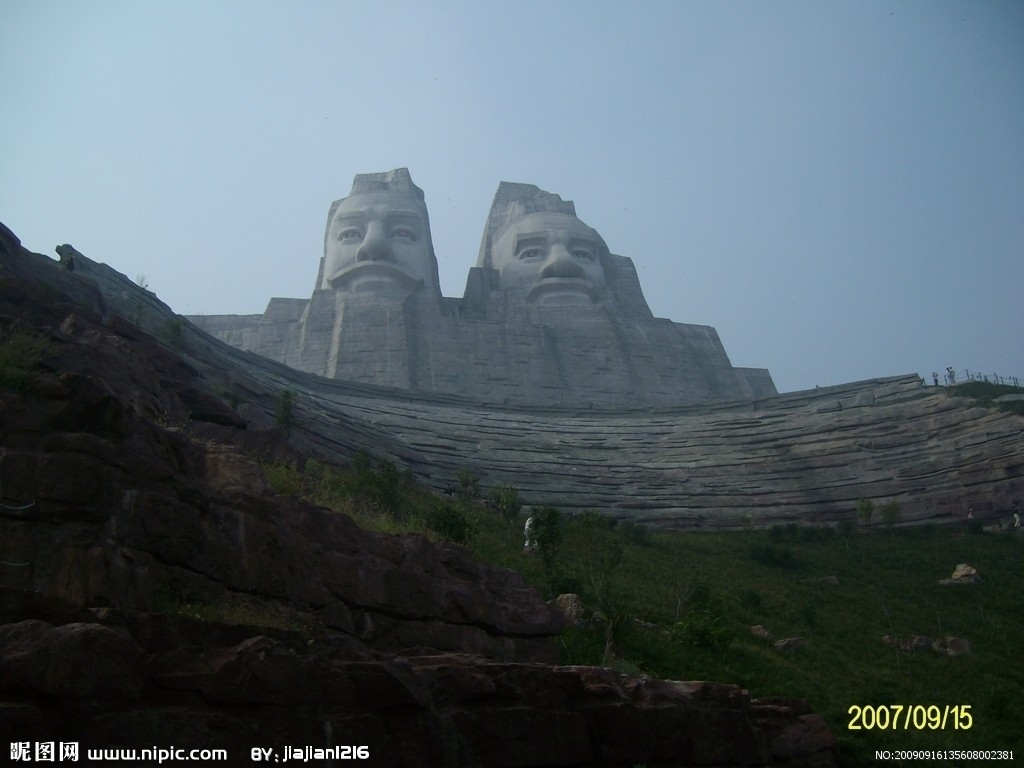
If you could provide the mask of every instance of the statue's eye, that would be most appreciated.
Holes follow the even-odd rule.
[[[594,258],[594,254],[590,251],[586,249],[578,248],[572,251],[573,256],[578,259],[588,260],[592,261]]]
[[[337,239],[341,242],[354,242],[362,240],[362,234],[360,230],[355,228],[347,228],[340,232]]]
[[[519,254],[519,260],[527,260],[541,258],[543,254],[540,248],[529,248],[522,250]]]
[[[416,235],[414,231],[408,228],[402,227],[397,227],[392,232],[392,237],[413,241],[416,241]]]

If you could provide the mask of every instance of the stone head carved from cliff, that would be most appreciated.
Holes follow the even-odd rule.
[[[375,292],[384,295],[408,295],[422,287],[431,295],[440,296],[437,263],[432,244],[423,192],[412,181],[407,169],[401,168],[386,173],[360,174],[355,177],[350,195],[331,206],[325,236],[324,263],[320,288],[341,291]]]
[[[484,235],[478,266],[490,267],[498,272],[499,290],[519,295],[528,302],[540,304],[590,304],[601,300],[606,294],[604,261],[609,251],[598,233],[576,217],[573,203],[529,185],[502,182],[495,199]]]

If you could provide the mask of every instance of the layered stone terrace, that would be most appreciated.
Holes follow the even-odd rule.
[[[823,522],[854,518],[858,499],[900,504],[900,522],[964,521],[969,507],[977,519],[1009,519],[1012,501],[1024,497],[1024,417],[973,406],[940,387],[925,387],[916,375],[878,379],[751,400],[672,407],[610,408],[580,402],[528,408],[328,379],[301,372],[218,341],[179,318],[155,296],[103,264],[83,258],[71,275],[43,256],[25,268],[104,313],[119,313],[178,347],[206,384],[232,394],[250,431],[274,427],[274,413],[282,392],[295,393],[293,443],[327,459],[348,462],[362,449],[377,458],[389,458],[438,491],[454,484],[460,469],[476,473],[484,487],[512,483],[527,504],[557,506],[567,511],[591,510],[662,527],[721,527],[794,521]]]
[[[1024,419],[970,405],[940,388],[923,387],[917,376],[902,376],[782,395],[764,400],[670,409],[557,411],[422,400],[348,391],[341,387],[304,387],[304,428],[323,451],[342,452],[354,441],[368,448],[385,440],[388,452],[437,489],[451,482],[461,468],[477,473],[485,486],[511,482],[527,501],[574,510],[590,509],[659,526],[677,527],[758,524],[785,521],[829,521],[853,516],[858,498],[899,502],[902,521],[957,519],[971,506],[978,516],[1003,512],[1024,489]]]

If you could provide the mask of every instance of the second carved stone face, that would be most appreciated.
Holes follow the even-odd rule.
[[[600,259],[599,241],[594,231],[575,216],[563,213],[541,212],[526,215],[514,222],[493,244],[490,263],[499,273],[500,289],[520,291],[527,301],[548,304],[588,304],[600,299],[604,293],[605,275]]]
[[[321,288],[354,291],[370,291],[393,294],[408,294],[420,284],[435,288],[436,269],[427,222],[422,210],[422,204],[410,195],[392,191],[374,191],[351,195],[339,203],[330,222],[326,240],[324,274]]]

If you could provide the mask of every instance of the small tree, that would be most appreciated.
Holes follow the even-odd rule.
[[[555,581],[555,571],[563,540],[561,515],[560,511],[552,507],[545,507],[533,513],[533,536],[544,567],[550,589],[553,589]]]
[[[623,558],[623,547],[616,530],[616,520],[587,512],[572,521],[575,532],[574,560],[580,571],[580,581],[589,585],[598,607],[606,622],[605,649],[602,664],[609,665],[616,654],[616,630],[625,622],[625,613],[620,610],[620,602],[617,598],[614,579],[615,573]]]
[[[291,428],[294,422],[294,407],[295,395],[290,391],[284,389],[279,396],[276,411],[276,423],[286,434],[290,433]]]
[[[615,530],[615,520],[597,515],[592,512],[585,512],[573,521],[573,528],[577,530],[579,535],[579,550],[576,559],[581,569],[581,580],[590,585],[599,607],[608,615],[612,614],[613,594],[613,576],[623,557],[623,547]]]
[[[882,519],[885,525],[892,529],[895,524],[896,523],[900,513],[900,507],[897,501],[891,500],[882,506],[880,510]]]
[[[140,326],[144,310],[144,305],[141,297],[136,297],[132,302],[134,310],[132,323],[137,326]],[[136,278],[137,285],[144,291],[148,291],[149,287],[148,278],[143,274],[138,274]]]
[[[168,338],[171,343],[175,345],[180,345],[184,339],[184,322],[181,317],[175,316],[166,321],[165,327]]]
[[[862,497],[857,501],[856,509],[858,517],[864,525],[869,523],[873,514],[875,506],[873,501]]]
[[[401,493],[400,495],[401,477],[394,463],[387,459],[383,459],[379,464],[373,480],[373,491],[374,499],[380,508],[394,516],[398,516],[400,509]]]
[[[855,529],[855,525],[853,521],[847,518],[845,518],[839,521],[838,528],[839,532],[843,539],[847,549],[850,547],[850,539]]]
[[[507,525],[509,542],[513,542],[515,524],[522,506],[515,488],[508,483],[492,490],[491,499]]]
[[[670,635],[676,642],[693,647],[722,651],[727,650],[735,639],[726,617],[725,606],[719,597],[712,592],[709,585],[702,578],[698,578],[685,600],[686,611],[670,630]]]
[[[468,509],[479,496],[479,481],[477,477],[467,470],[460,470],[457,475],[458,485],[458,498],[461,506]]]

